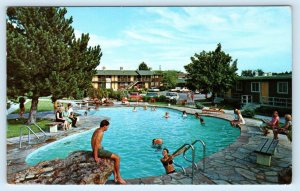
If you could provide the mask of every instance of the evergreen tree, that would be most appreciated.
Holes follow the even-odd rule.
[[[214,98],[216,93],[224,93],[230,89],[235,81],[237,74],[236,75],[237,67],[237,60],[232,61],[232,59],[230,55],[221,50],[221,44],[218,44],[215,51],[208,51],[210,52],[203,51],[198,54],[196,53],[191,59],[191,63],[185,66],[184,65],[185,69],[188,73],[187,80],[187,86],[192,90],[203,89],[205,93],[212,92],[212,101]]]
[[[138,70],[150,70],[150,69],[145,62],[143,62],[139,65]]]
[[[79,97],[83,95],[83,91],[90,87],[92,76],[95,72],[95,68],[99,63],[102,54],[99,46],[95,47],[88,47],[89,36],[82,34],[81,38],[75,39],[74,30],[71,25],[73,18],[66,19],[64,15],[68,12],[65,8],[43,7],[9,7],[7,11],[7,97],[15,97],[21,95],[25,95],[32,99],[31,107],[28,122],[34,122],[39,97],[52,95],[54,100],[64,97],[70,96]]]

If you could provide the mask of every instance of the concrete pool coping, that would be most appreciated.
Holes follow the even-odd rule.
[[[247,125],[243,125],[241,128],[241,133],[235,142],[218,152],[213,154],[198,162],[197,165],[201,168],[195,172],[193,184],[278,184],[278,173],[283,169],[292,165],[292,146],[286,137],[280,136],[277,150],[277,154],[272,157],[272,162],[270,167],[260,165],[256,163],[256,156],[253,152],[259,143],[260,139],[264,138],[258,127],[261,122],[257,120],[245,118]],[[7,139],[7,179],[9,183],[14,174],[29,167],[25,161],[26,156],[38,148],[48,144],[48,142],[44,142],[31,145],[23,144],[23,148],[19,149],[18,146],[18,136],[17,138]],[[187,167],[187,175],[184,175],[180,172],[169,175],[165,175],[142,178],[127,179],[128,184],[191,184],[191,167]],[[68,136],[86,131],[97,127],[99,122],[99,117],[96,118],[91,116],[86,117],[82,116],[80,128],[74,128],[66,132],[48,133],[47,134],[53,141],[61,139]],[[193,114],[197,112],[201,113],[201,110],[197,109],[171,106],[157,106],[159,107],[173,109],[181,111],[185,110],[188,113]],[[228,120],[233,120],[233,115],[228,113],[222,114],[210,113],[212,114],[203,114],[201,115],[216,117]],[[206,168],[204,172],[202,172],[202,166],[204,159]],[[48,114],[43,118],[51,118],[52,114]],[[272,134],[268,134],[268,138],[272,138]],[[110,180],[106,184],[113,184]]]

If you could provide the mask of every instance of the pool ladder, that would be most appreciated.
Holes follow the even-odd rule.
[[[200,140],[196,140],[190,144],[186,143],[184,144],[176,150],[173,154],[174,154],[185,148],[185,150],[183,152],[183,156],[185,160],[192,163],[192,185],[194,181],[194,169],[195,167],[197,171],[198,169],[198,167],[194,160],[195,160],[195,150],[194,145],[198,142],[202,144],[203,152],[203,173],[205,170],[205,160],[206,154],[205,156],[206,150],[206,145],[203,140],[198,139]],[[190,150],[188,149],[192,149],[192,154],[191,152],[192,158],[191,160],[186,157],[186,151]],[[186,172],[185,168],[178,164],[177,165],[174,161],[174,165],[181,168],[184,174],[186,174]]]
[[[22,146],[22,129],[25,128],[28,130],[28,144],[30,144],[30,137],[32,132],[39,140],[41,138],[33,131],[29,125],[22,125],[24,126],[20,126],[20,131],[19,144],[19,148],[23,147]],[[31,124],[35,125],[43,134],[45,138],[47,136],[45,132],[44,132],[40,126],[39,126],[34,122]]]

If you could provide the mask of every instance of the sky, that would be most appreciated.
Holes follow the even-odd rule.
[[[139,64],[144,62],[154,70],[177,70],[185,72],[184,66],[191,62],[190,58],[203,50],[207,52],[214,50],[219,42],[222,46],[222,50],[231,55],[233,60],[238,59],[238,74],[243,70],[251,69],[252,70],[261,69],[265,72],[283,72],[292,70],[292,11],[290,6],[239,6],[235,7],[67,7],[68,12],[66,17],[73,16],[73,25],[76,37],[80,37],[81,33],[89,33],[90,37],[89,45],[92,46],[100,45],[103,53],[100,63],[97,69],[105,68],[114,70],[122,67],[126,70],[133,70],[137,69]]]

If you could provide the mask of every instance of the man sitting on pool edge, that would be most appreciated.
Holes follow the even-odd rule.
[[[91,140],[91,144],[93,152],[93,156],[96,162],[99,163],[101,157],[102,158],[108,158],[114,160],[114,182],[117,183],[122,184],[126,184],[126,181],[122,179],[121,175],[120,174],[120,157],[117,155],[109,151],[103,149],[103,148],[101,144],[103,137],[104,133],[109,127],[109,123],[107,120],[103,120],[100,124],[100,127],[96,129],[92,136]]]

